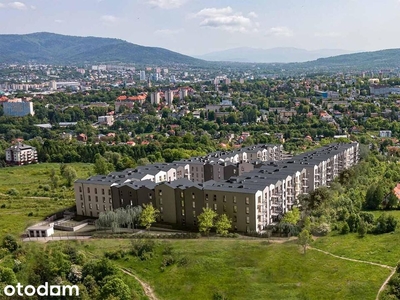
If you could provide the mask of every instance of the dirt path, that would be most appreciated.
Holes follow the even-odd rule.
[[[368,264],[377,266],[385,268],[392,270],[396,268],[386,265],[377,263],[366,261],[354,259],[349,258],[336,255],[333,254],[329,252],[316,248],[312,247],[308,247],[308,249],[310,249],[318,251],[323,253],[340,259],[356,262]]]
[[[121,271],[126,274],[130,276],[135,278],[141,285],[144,291],[144,292],[149,299],[150,300],[158,300],[158,299],[155,295],[153,290],[150,285],[141,280],[135,275],[128,270],[126,269],[120,268]]]
[[[349,258],[336,255],[335,255],[331,253],[317,248],[309,247],[308,248],[334,257],[337,258],[354,262],[363,263],[381,267],[384,268],[390,269],[391,271],[390,275],[387,278],[380,288],[377,294],[376,299],[377,300],[379,300],[380,293],[383,291],[393,275],[395,274],[397,268],[386,265],[372,262],[354,259]]]
[[[389,276],[386,280],[382,285],[380,288],[376,297],[376,300],[379,300],[379,296],[382,291],[383,291],[393,275],[396,273],[396,268],[394,268]]]

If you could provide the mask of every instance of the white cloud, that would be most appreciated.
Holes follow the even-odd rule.
[[[257,31],[258,23],[253,21],[254,16],[252,17],[246,17],[240,12],[234,12],[232,8],[228,6],[224,8],[205,8],[201,10],[193,16],[203,19],[202,20],[199,26],[206,27],[216,28],[231,32],[244,32]]]
[[[32,5],[29,7],[33,10],[37,9],[36,8],[36,6]]]
[[[112,15],[104,15],[100,18],[104,23],[108,23],[108,24],[112,23],[116,23],[119,19],[116,17]]]
[[[181,29],[160,29],[155,31],[154,33],[160,35],[173,35],[178,34],[184,32],[184,29],[180,28]]]
[[[2,3],[0,3],[0,8],[5,8],[6,6]]]
[[[313,35],[316,37],[340,37],[341,35],[340,33],[336,32],[328,32],[324,33],[318,32]]]
[[[249,14],[248,12],[248,17],[252,18],[256,18],[259,16],[254,12],[250,12]]]
[[[283,27],[273,27],[269,29],[266,33],[266,34],[270,36],[285,37],[289,37],[293,36],[293,32],[290,28],[282,26]]]
[[[12,2],[7,4],[8,7],[11,8],[19,10],[26,10],[27,8],[27,7],[24,3],[20,2]]]
[[[163,9],[170,9],[177,8],[185,4],[188,0],[147,0],[147,3],[154,7],[160,8]]]
[[[54,20],[55,23],[62,23],[65,21],[58,19]]]

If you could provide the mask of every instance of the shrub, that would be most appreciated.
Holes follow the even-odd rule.
[[[43,185],[42,187],[44,191],[50,191],[51,189],[50,185]]]
[[[15,237],[11,236],[12,235],[8,235],[4,237],[2,247],[6,249],[10,252],[13,252],[17,250],[19,246]]]
[[[165,255],[164,257],[163,255],[162,263],[162,267],[167,267],[173,265],[175,262],[175,260],[172,255]]]
[[[122,258],[125,257],[126,253],[125,251],[120,249],[120,250],[106,252],[105,255],[105,257],[110,259],[113,260],[117,260]]]
[[[348,224],[346,223],[348,222],[345,222],[342,227],[341,230],[341,234],[348,234],[350,232],[350,228]]]
[[[29,217],[33,216],[33,212],[29,212],[28,214],[28,218]]]
[[[6,204],[2,204],[0,207],[2,209],[6,208]]]
[[[151,240],[143,240],[137,239],[132,241],[132,247],[131,254],[135,256],[140,258],[142,260],[147,260],[151,258],[154,250],[156,246],[155,242]]]
[[[374,232],[378,234],[387,233],[395,231],[397,225],[397,221],[394,217],[393,215],[388,215],[385,213],[384,213],[377,219],[376,226]]]
[[[13,196],[17,196],[19,193],[19,191],[17,190],[18,189],[12,188],[8,190],[7,193],[8,195]]]
[[[172,253],[173,248],[169,245],[167,244],[163,250],[162,254],[163,253],[165,255],[171,255]]]
[[[326,236],[331,230],[330,225],[328,223],[322,222],[324,223],[314,225],[311,230],[312,234],[316,236]]]

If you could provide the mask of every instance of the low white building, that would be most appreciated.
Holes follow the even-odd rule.
[[[29,237],[49,237],[53,235],[54,234],[54,230],[53,223],[48,223],[50,224],[41,225],[37,225],[30,227],[27,229],[27,233]]]
[[[98,123],[102,125],[112,126],[114,122],[114,117],[112,116],[99,116],[98,119]]]

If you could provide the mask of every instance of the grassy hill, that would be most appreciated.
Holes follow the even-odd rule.
[[[130,255],[115,262],[119,266],[128,269],[152,286],[159,299],[286,299],[375,299],[378,290],[389,274],[390,270],[366,264],[342,260],[310,249],[305,256],[295,242],[281,243],[277,244],[259,240],[213,239],[206,239],[160,242],[155,254],[151,259],[143,261]],[[114,251],[118,249],[130,249],[130,242],[123,240],[94,240],[82,242],[80,247],[93,256],[99,257],[106,251]],[[172,248],[172,255],[178,260],[183,257],[187,261],[185,265],[175,264],[164,268],[160,268],[164,257],[163,252],[167,245]],[[226,298],[216,298],[217,294]]]
[[[147,47],[134,44],[118,39],[91,37],[85,37],[69,36],[42,32],[22,35],[10,34],[6,34],[0,35],[0,46],[2,50],[0,53],[0,60],[4,63],[25,63],[29,61],[41,63],[57,64],[58,63],[115,63],[119,62],[124,63],[151,64],[178,64],[199,65],[205,62],[204,61],[161,48]]]

